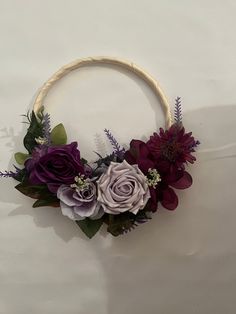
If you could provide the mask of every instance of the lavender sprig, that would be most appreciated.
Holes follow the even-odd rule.
[[[123,159],[124,157],[125,149],[120,146],[118,142],[108,129],[105,129],[104,131],[113,148],[114,153],[118,158]]]
[[[181,123],[182,121],[182,114],[181,99],[180,97],[177,97],[175,101],[174,117],[176,123]]]
[[[14,166],[16,170],[14,171],[16,172],[12,171],[3,171],[5,172],[0,171],[0,178],[15,178],[18,174],[20,170],[20,168],[19,168],[15,166]]]
[[[50,116],[47,112],[43,117],[42,121],[43,129],[43,138],[46,139],[48,147],[49,145],[50,147],[51,141],[51,136],[50,138],[51,129],[51,125]]]

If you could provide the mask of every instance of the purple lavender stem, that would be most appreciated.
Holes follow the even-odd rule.
[[[125,151],[125,149],[120,146],[118,142],[108,129],[105,129],[104,131],[113,148],[113,150],[115,154],[118,158],[123,159]]]
[[[182,113],[181,102],[181,98],[179,97],[177,97],[175,101],[174,117],[176,123],[181,123],[182,121]]]
[[[43,122],[43,136],[47,141],[47,146],[50,146],[51,142],[51,136],[50,138],[51,128],[50,116],[47,112],[43,117],[42,124]]]
[[[12,171],[3,171],[5,172],[0,171],[0,178],[13,178],[19,173],[20,169],[18,167],[14,166],[16,170],[14,171],[16,172]]]

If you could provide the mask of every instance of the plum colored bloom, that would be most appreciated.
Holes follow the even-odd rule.
[[[88,217],[92,219],[99,219],[104,213],[100,205],[97,201],[96,188],[95,184],[88,179],[84,180],[85,185],[74,184],[70,186],[66,185],[61,185],[57,192],[57,196],[60,200],[60,204],[63,215],[68,217],[73,220],[82,220]]]
[[[124,157],[126,161],[130,164],[138,164],[139,169],[146,175],[148,174],[148,170],[151,169],[155,168],[155,162],[153,157],[149,149],[146,144],[143,141],[139,140],[135,140],[133,139],[130,143],[130,149],[126,151]]]
[[[35,152],[33,152],[32,157],[26,161],[25,166],[29,174],[29,179],[30,183],[35,185],[42,184],[46,184],[48,188],[52,193],[56,193],[59,187],[63,184],[71,184],[74,182],[74,178],[79,174],[84,174],[84,167],[80,159],[80,152],[77,147],[78,146],[77,142],[72,142],[71,144],[65,145],[37,148]]]
[[[147,202],[150,197],[150,194],[146,176],[140,170],[137,165],[131,165],[124,161],[121,163],[111,162],[111,163],[106,172],[101,176],[97,182],[98,192],[98,200],[106,213],[113,214],[119,214],[123,212],[129,211],[135,214],[140,210],[144,208]]]
[[[137,164],[141,171],[148,176],[149,169],[156,169],[159,174],[161,179],[158,183],[156,187],[150,187],[150,195],[151,197],[149,201],[150,209],[154,212],[156,211],[158,206],[159,201],[165,209],[174,210],[178,205],[178,198],[173,188],[178,189],[185,189],[191,186],[192,182],[192,179],[189,173],[188,173],[182,168],[178,168],[167,160],[160,159],[156,159],[151,152],[147,144],[139,140],[132,140],[130,144],[130,148],[125,154],[125,160],[132,164]]]
[[[159,159],[166,160],[178,167],[181,167],[185,162],[193,163],[196,159],[192,154],[195,150],[195,149],[199,142],[195,140],[191,133],[185,133],[184,127],[180,124],[173,124],[168,130],[164,130],[160,127],[160,134],[155,133],[152,135],[147,143],[147,146],[155,159]]]

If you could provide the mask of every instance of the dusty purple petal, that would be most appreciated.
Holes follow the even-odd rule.
[[[57,196],[60,200],[61,207],[63,214],[74,220],[80,220],[84,219],[88,217],[92,219],[98,219],[105,213],[101,211],[101,205],[97,202],[96,187],[94,183],[87,179],[87,186],[82,189],[78,188],[73,188],[70,186],[65,185],[61,185],[58,189]]]
[[[68,186],[64,185],[63,185],[58,189],[57,196],[64,204],[65,204],[70,207],[76,205],[76,202],[73,197],[74,191],[73,189]]]
[[[122,163],[118,163],[112,162],[105,173],[101,176],[97,182],[98,192],[98,200],[101,204],[105,212],[111,214],[119,214],[124,212],[129,211],[135,214],[140,210],[144,208],[150,196],[149,188],[146,181],[146,178],[137,165],[130,165],[125,159]]]

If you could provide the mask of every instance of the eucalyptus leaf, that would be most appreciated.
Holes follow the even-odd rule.
[[[27,159],[31,156],[30,155],[25,153],[18,152],[14,155],[16,162],[20,165],[24,165],[24,164],[26,160]]]
[[[56,126],[55,126],[51,132],[51,140],[53,145],[63,145],[67,143],[67,136],[66,131],[62,123],[61,123]]]
[[[78,221],[76,221],[77,224],[80,228],[86,235],[87,237],[91,239],[99,230],[103,223],[103,219],[92,220],[88,218],[86,218],[86,219]]]

